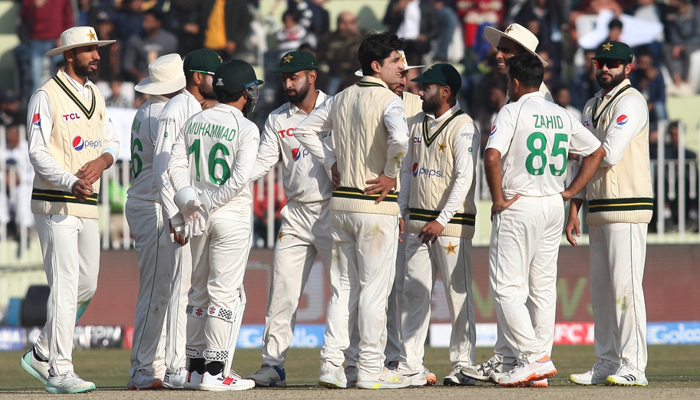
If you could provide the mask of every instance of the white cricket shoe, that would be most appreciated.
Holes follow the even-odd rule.
[[[92,382],[86,381],[79,377],[78,375],[71,371],[55,376],[50,375],[47,381],[47,384],[45,389],[48,393],[55,394],[72,394],[92,391],[96,389],[95,384]]]
[[[534,380],[529,382],[529,387],[534,387],[541,388],[548,387],[548,379],[543,379],[539,380]]]
[[[502,354],[495,354],[488,360],[481,364],[473,366],[462,366],[461,373],[473,379],[486,382],[492,378],[496,384],[498,376],[495,376],[496,380],[491,377],[492,374],[502,374],[515,367],[515,364],[504,364],[504,359]]]
[[[322,361],[318,380],[318,385],[333,389],[336,388],[341,388],[343,389],[347,387],[347,379],[344,370],[342,366],[336,366],[329,362]]]
[[[557,371],[549,356],[545,356],[534,362],[522,362],[516,367],[499,379],[498,383],[502,386],[529,386],[529,382],[535,380],[541,380],[546,378],[550,378],[556,375]]]
[[[206,371],[202,376],[201,382],[199,385],[199,390],[212,391],[236,391],[252,389],[255,385],[255,381],[248,379],[244,379],[234,371],[230,370],[228,374],[224,376],[223,371],[219,374],[213,375]]]
[[[47,361],[41,360],[37,357],[33,347],[24,354],[20,360],[20,364],[23,370],[24,370],[28,373],[42,382],[45,386],[49,377],[49,365]]]
[[[452,372],[443,379],[443,386],[471,386],[475,385],[475,379],[467,375],[463,372],[465,367],[459,365],[453,368]]]
[[[200,390],[200,386],[202,381],[202,375],[195,371],[187,372],[186,379],[184,383],[183,388],[189,390]]]
[[[357,367],[353,365],[348,365],[350,366],[345,367],[344,371],[346,378],[347,386],[352,387],[356,386],[358,379],[358,377],[359,371]]]
[[[407,378],[411,379],[411,386],[427,386],[428,384],[426,373],[427,369],[422,365],[419,370],[413,370],[409,368],[406,364],[400,364],[398,368],[392,372]]]
[[[169,389],[183,389],[186,381],[188,377],[188,371],[184,368],[179,368],[178,370],[172,373],[166,372],[162,383],[163,387]]]
[[[598,360],[589,371],[579,374],[570,374],[569,379],[572,383],[580,385],[594,385],[605,384],[608,376],[615,374],[616,369],[610,368],[604,360]]]
[[[405,388],[411,386],[411,379],[403,376],[391,371],[385,367],[376,380],[368,380],[361,376],[359,377],[356,387],[363,389],[394,389]]]
[[[248,376],[247,377],[255,382],[256,386],[271,387],[277,387],[286,386],[286,374],[284,368],[276,366],[263,365],[260,370],[255,373]]]
[[[424,370],[426,378],[427,383],[426,386],[433,386],[437,384],[437,378],[435,374],[430,371],[426,368]]]
[[[148,390],[159,389],[163,387],[163,383],[160,379],[155,377],[151,372],[144,369],[137,369],[132,377],[129,378],[127,385],[127,389],[132,390]]]
[[[623,361],[618,370],[613,374],[607,377],[606,381],[608,385],[631,386],[647,386],[648,382],[644,373],[631,366],[627,362]]]

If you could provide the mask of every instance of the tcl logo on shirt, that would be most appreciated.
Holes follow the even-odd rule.
[[[75,121],[81,119],[81,117],[79,113],[77,112],[70,112],[72,113],[63,114],[62,117],[63,122],[68,122]]]
[[[423,141],[422,140],[421,136],[414,136],[413,139],[413,144],[419,144]]]
[[[92,141],[88,140],[84,140],[80,135],[73,137],[72,144],[73,148],[77,151],[81,151],[85,148],[95,148],[102,147],[102,144],[100,140]]]
[[[276,132],[279,134],[280,134],[281,138],[285,139],[285,134],[287,138],[288,137],[293,137],[294,128],[291,128],[287,129],[283,129]]]

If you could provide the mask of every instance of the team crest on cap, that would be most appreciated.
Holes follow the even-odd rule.
[[[73,148],[77,151],[81,151],[83,149],[85,145],[84,141],[82,137],[78,135],[73,138],[72,144]]]
[[[614,45],[609,42],[607,43],[602,45],[602,47],[603,47],[605,51],[610,51],[613,46]]]
[[[39,113],[35,113],[32,120],[32,124],[36,127],[39,127],[40,125],[40,115]]]
[[[293,55],[291,54],[289,54],[284,57],[283,56],[284,63],[290,63],[293,57]]]
[[[515,28],[511,25],[509,25],[505,31],[503,32],[507,34]]]
[[[623,114],[618,117],[616,121],[617,125],[621,125],[620,126],[625,124],[628,122],[628,118],[627,116]]]
[[[418,173],[418,163],[414,163],[412,169],[413,176],[416,177]]]
[[[490,135],[492,135],[496,133],[497,129],[496,125],[493,125],[491,131],[490,130]]]
[[[224,83],[222,78],[218,78],[218,79],[215,85],[218,86],[224,86]]]

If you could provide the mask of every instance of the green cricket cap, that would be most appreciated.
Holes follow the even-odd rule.
[[[411,80],[414,82],[423,83],[435,83],[443,86],[447,86],[456,94],[460,90],[462,83],[462,79],[460,74],[452,65],[445,63],[440,63],[432,66],[422,73],[423,74]]]
[[[223,62],[221,57],[217,53],[212,50],[203,48],[189,52],[185,57],[183,64],[183,68],[184,72],[187,77],[191,76],[194,72],[198,72],[213,75],[217,69]]]
[[[297,50],[285,54],[280,61],[279,66],[272,72],[279,73],[291,73],[303,70],[318,70],[318,62],[316,57],[310,52],[301,50]]]
[[[623,61],[627,63],[631,63],[633,59],[633,53],[630,47],[626,44],[621,42],[615,41],[606,41],[599,46],[596,51],[595,55],[592,59],[594,60],[599,59],[604,59],[619,60]]]
[[[213,87],[215,92],[224,92],[230,95],[233,95],[247,89],[263,84],[263,81],[257,79],[254,69],[250,64],[241,60],[233,59],[222,64],[215,70]]]

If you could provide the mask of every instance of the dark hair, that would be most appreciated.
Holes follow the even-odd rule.
[[[529,53],[522,53],[509,58],[506,62],[508,69],[508,74],[511,79],[517,79],[523,86],[530,88],[539,88],[542,82],[544,73],[544,68],[538,58]]]
[[[238,101],[243,95],[246,91],[241,91],[234,94],[229,94],[225,92],[221,91],[217,91],[216,94],[216,100],[220,103],[224,104],[231,103]]]
[[[164,17],[162,13],[154,9],[150,9],[143,12],[143,16],[150,15],[152,16],[157,20],[162,23]]]
[[[299,23],[301,19],[301,14],[298,10],[294,9],[288,9],[283,13],[282,18],[282,22],[284,22],[285,18],[289,15],[295,23]]]
[[[376,61],[383,65],[383,61],[390,56],[393,51],[403,50],[406,46],[405,41],[393,33],[385,32],[379,33],[371,33],[366,36],[359,47],[358,55],[358,59],[365,75],[372,75],[372,71],[371,62]]]
[[[622,29],[623,27],[623,23],[618,19],[614,19],[612,20],[611,20],[608,26],[608,27],[611,31],[612,29],[617,28]]]

